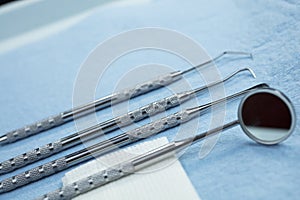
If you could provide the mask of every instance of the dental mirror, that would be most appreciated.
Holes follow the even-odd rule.
[[[265,88],[261,89],[256,89],[248,93],[241,101],[238,111],[238,120],[233,121],[228,123],[223,126],[199,134],[192,138],[189,138],[177,141],[173,141],[130,160],[103,171],[98,172],[92,175],[65,186],[50,193],[44,195],[37,199],[60,200],[61,198],[61,194],[64,194],[64,199],[71,199],[81,194],[121,178],[133,173],[140,169],[150,165],[155,162],[165,159],[167,155],[170,155],[185,148],[191,144],[204,138],[233,127],[239,124],[247,135],[256,142],[266,145],[272,145],[280,143],[289,137],[295,128],[295,111],[289,99],[283,94],[277,90],[269,88]],[[74,191],[74,185],[81,186],[90,185],[91,180],[99,180],[93,184],[93,187],[81,187]],[[106,178],[99,179],[99,177],[103,177],[105,173]],[[2,185],[11,185],[7,183]]]
[[[262,89],[251,92],[243,98],[240,104],[238,112],[238,116],[240,124],[243,130],[250,138],[259,143],[267,145],[271,145],[279,143],[283,141],[288,138],[294,129],[295,125],[295,112],[291,103],[285,95],[279,91],[274,89],[269,88],[267,89]]]

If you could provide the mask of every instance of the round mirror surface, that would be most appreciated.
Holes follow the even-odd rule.
[[[271,145],[272,144],[276,144],[286,139],[292,132],[294,128],[295,124],[295,113],[293,107],[287,97],[280,92],[276,90],[272,89],[263,89],[250,92],[242,101],[239,108],[239,119],[242,128],[249,137],[255,141],[259,143]]]

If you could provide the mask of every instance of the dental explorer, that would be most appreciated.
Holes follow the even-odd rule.
[[[219,104],[228,100],[234,99],[251,91],[261,88],[266,88],[270,87],[266,84],[259,84],[234,94],[228,97],[223,98],[213,102],[198,106],[186,109],[168,116],[127,132],[114,137],[91,146],[68,155],[52,161],[40,166],[34,168],[12,177],[4,180],[0,182],[0,193],[7,192],[30,183],[64,170],[70,167],[91,159],[97,156],[103,155],[103,154],[115,149],[134,142],[151,136],[179,125],[185,123],[198,116],[204,111],[208,109],[212,106]]]
[[[107,96],[86,104],[67,111],[63,112],[59,114],[37,122],[19,129],[11,131],[4,135],[0,136],[0,145],[11,143],[28,137],[53,128],[74,120],[74,117],[79,118],[91,113],[95,111],[98,111],[124,101],[138,96],[160,88],[166,86],[183,78],[183,75],[189,72],[218,60],[225,55],[243,55],[248,56],[252,58],[252,54],[244,52],[234,51],[224,51],[224,52],[212,59],[198,65],[190,68],[184,71],[174,71],[166,75],[158,77],[157,79],[153,80],[137,85],[133,88],[124,90]]]
[[[183,92],[178,93],[165,98],[161,100],[156,101],[118,117],[113,118],[88,128],[75,133],[51,143],[45,145],[34,149],[30,151],[9,159],[0,163],[0,175],[5,174],[30,164],[51,156],[64,150],[72,147],[81,143],[85,140],[91,139],[93,137],[97,137],[120,128],[142,120],[143,119],[154,115],[160,113],[173,107],[175,107],[187,101],[192,98],[197,94],[208,88],[227,81],[239,73],[245,71],[249,71],[251,75],[255,78],[256,77],[253,71],[249,68],[244,68],[234,72],[226,77],[222,80],[191,90]]]
[[[35,200],[68,200],[94,189],[134,173],[139,170],[164,159],[173,156],[178,152],[192,144],[201,140],[207,137],[212,136],[221,131],[224,131],[240,124],[246,135],[257,143],[265,145],[275,145],[287,139],[292,133],[295,127],[295,111],[291,103],[287,97],[279,91],[274,89],[268,88],[270,89],[259,89],[250,93],[244,97],[240,104],[238,111],[238,120],[233,121],[224,125],[202,133],[190,138],[177,141],[171,142],[132,159],[81,179],[80,180],[64,186],[57,190],[39,197]],[[261,113],[256,111],[262,109]]]

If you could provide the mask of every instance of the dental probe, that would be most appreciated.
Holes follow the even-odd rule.
[[[60,158],[34,168],[12,177],[6,179],[0,182],[0,193],[7,192],[28,184],[32,182],[37,181],[43,178],[54,174],[64,170],[70,167],[91,159],[97,156],[103,155],[103,154],[115,149],[142,139],[152,136],[161,132],[177,126],[183,123],[185,123],[198,116],[204,111],[213,106],[219,104],[228,100],[234,99],[251,91],[258,89],[270,87],[266,84],[259,84],[250,88],[249,88],[225,98],[220,99],[216,101],[184,110],[173,114],[145,125],[96,144],[86,148],[73,153],[67,155]]]
[[[173,107],[175,107],[195,97],[195,95],[199,93],[208,88],[227,81],[239,73],[245,71],[249,71],[251,75],[255,78],[256,77],[253,71],[249,68],[244,68],[236,71],[222,80],[191,90],[175,94],[160,100],[151,103],[147,105],[132,111],[126,114],[108,120],[83,130],[72,134],[66,137],[60,139],[54,142],[50,143],[9,159],[0,163],[0,175],[5,174],[43,159],[49,157],[66,149],[70,148],[79,144],[86,140],[102,135],[139,121],[143,119],[154,115],[160,113]]]
[[[241,100],[238,111],[238,118],[224,125],[196,135],[196,136],[168,143],[129,160],[118,164],[109,168],[89,175],[75,182],[69,183],[54,191],[37,198],[36,200],[68,200],[109,183],[136,172],[137,171],[160,161],[166,158],[175,156],[176,154],[190,145],[207,137],[214,135],[220,131],[224,131],[238,125],[242,128],[243,132],[251,139],[259,144],[266,145],[275,145],[280,143],[287,139],[294,131],[296,124],[296,117],[295,110],[290,100],[280,91],[272,88],[264,88],[251,91]],[[235,142],[234,140],[230,142]]]
[[[224,51],[224,52],[212,59],[198,65],[190,68],[184,71],[174,71],[168,74],[159,77],[153,80],[137,85],[133,88],[124,90],[107,96],[81,106],[72,109],[47,118],[27,126],[9,132],[4,135],[0,136],[0,145],[2,145],[14,142],[53,128],[74,120],[74,117],[79,118],[91,113],[95,111],[98,111],[124,101],[138,96],[168,85],[179,80],[183,78],[183,75],[198,68],[202,67],[208,64],[218,60],[225,55],[243,55],[248,56],[252,58],[252,54],[244,52],[232,51]]]

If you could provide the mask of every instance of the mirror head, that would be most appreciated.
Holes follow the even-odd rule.
[[[295,128],[296,118],[294,109],[289,99],[283,94],[279,91],[274,89],[269,88],[267,89],[259,89],[251,92],[244,97],[240,104],[238,111],[238,116],[240,124],[245,133],[252,139],[257,142],[263,144],[267,145],[271,145],[279,143],[283,141],[289,137]]]

